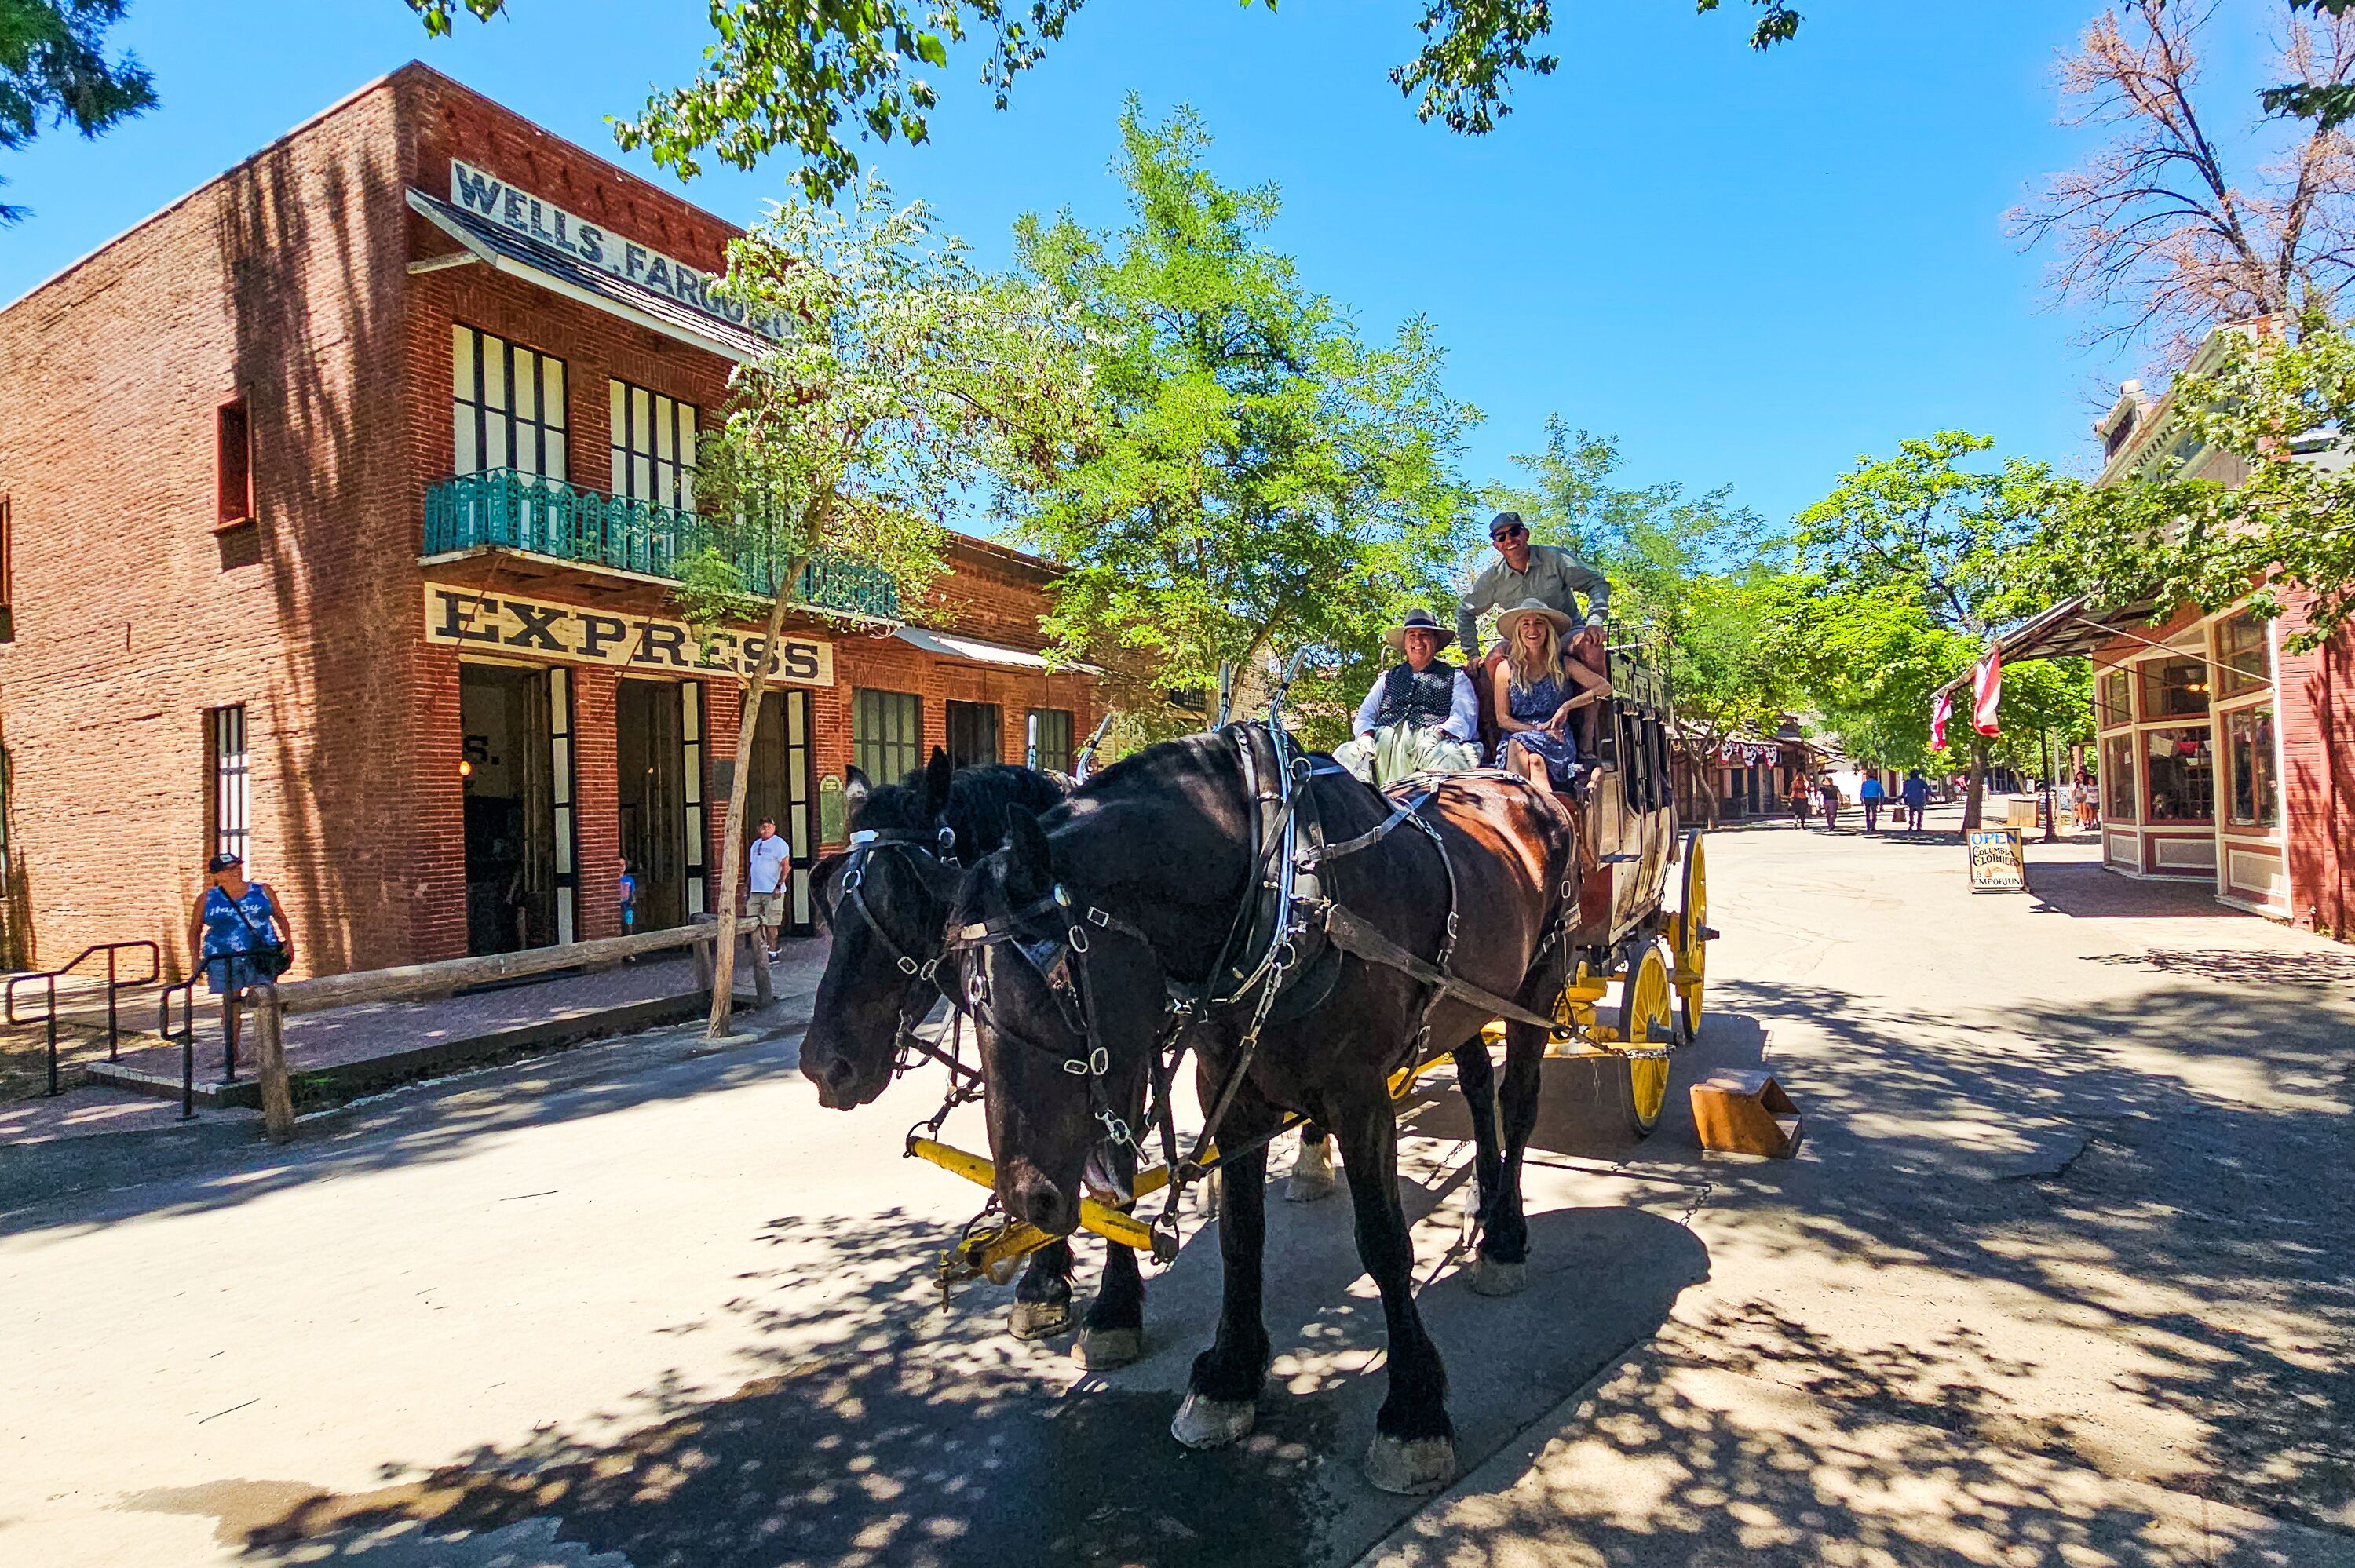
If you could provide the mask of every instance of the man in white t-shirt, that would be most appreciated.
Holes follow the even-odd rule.
[[[775,959],[779,930],[783,918],[785,878],[791,874],[791,842],[777,832],[773,819],[763,817],[758,824],[757,834],[748,844],[749,875],[746,914],[760,926],[762,950]]]

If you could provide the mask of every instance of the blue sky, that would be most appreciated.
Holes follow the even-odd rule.
[[[1557,7],[1558,74],[1520,83],[1515,112],[1485,139],[1419,123],[1386,74],[1414,49],[1413,5],[1348,0],[1286,0],[1281,16],[1220,0],[1175,5],[1096,0],[1001,115],[954,56],[930,146],[883,148],[876,160],[900,193],[928,197],[988,261],[1004,261],[1017,214],[1068,207],[1094,223],[1117,217],[1121,193],[1107,173],[1121,101],[1134,90],[1155,113],[1188,101],[1208,118],[1222,178],[1281,185],[1286,207],[1274,240],[1376,334],[1421,313],[1451,351],[1450,387],[1487,412],[1465,464],[1475,482],[1505,475],[1550,413],[1623,440],[1630,481],[1732,485],[1737,499],[1778,520],[1821,496],[1855,456],[1944,427],[1991,432],[2006,451],[2085,467],[2090,418],[2144,352],[2085,349],[2088,322],[2047,308],[2043,257],[2019,253],[2002,215],[2092,143],[2054,124],[2053,61],[2095,8],[2091,0],[1812,0],[1800,40],[1762,57],[1745,48],[1744,6],[1697,18],[1688,0],[1592,0]],[[156,73],[162,107],[91,144],[54,134],[0,164],[29,220],[0,234],[0,302],[23,291],[367,80],[414,56],[619,162],[601,118],[691,72],[706,36],[703,0],[513,0],[514,20],[428,41],[401,0],[135,0],[119,36]],[[2254,116],[2257,5],[2233,0],[2220,28],[2211,114],[2237,134]],[[741,222],[791,188],[783,164],[749,175],[722,169],[687,188],[692,200]]]

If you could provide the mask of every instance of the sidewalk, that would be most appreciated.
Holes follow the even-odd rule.
[[[699,1016],[707,1004],[689,957],[682,955],[589,973],[566,974],[426,1001],[366,1004],[287,1018],[286,1050],[299,1109],[312,1109],[403,1082]],[[102,1042],[80,1049],[77,1066],[89,1081],[59,1096],[0,1104],[0,1148],[178,1126],[183,1048],[149,1033],[127,1038],[117,1062],[105,1061]],[[257,1102],[250,1022],[241,1035],[234,1078],[227,1078],[218,1004],[200,996],[195,1040],[196,1098],[205,1118],[249,1119]],[[805,1014],[823,970],[827,947],[822,939],[791,941],[772,969],[774,1004],[757,1022]],[[740,969],[736,994],[740,1010],[752,1006],[751,981]]]

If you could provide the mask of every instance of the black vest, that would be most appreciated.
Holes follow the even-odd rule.
[[[1434,727],[1451,717],[1455,666],[1435,658],[1422,673],[1404,663],[1392,667],[1384,675],[1381,698],[1376,715],[1376,727],[1385,727],[1402,720],[1414,727]]]

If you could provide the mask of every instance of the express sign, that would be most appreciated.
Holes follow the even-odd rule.
[[[425,587],[425,640],[430,643],[527,659],[615,666],[635,673],[749,676],[766,653],[770,682],[828,687],[834,683],[831,643],[782,637],[772,650],[761,634],[718,630],[703,642],[685,622],[589,609],[579,606],[482,593],[429,583]]]
[[[716,297],[709,290],[719,279],[638,244],[618,238],[598,226],[460,160],[452,160],[452,200],[460,208],[605,271],[663,294],[706,315],[776,338],[783,335],[772,317],[750,313],[741,302]]]

